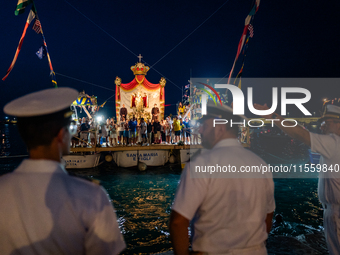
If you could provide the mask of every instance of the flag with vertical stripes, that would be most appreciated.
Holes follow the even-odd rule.
[[[35,17],[35,12],[32,10],[35,8],[33,8],[31,9],[25,24],[24,30],[20,39],[19,44],[15,53],[15,55],[9,68],[6,73],[6,75],[1,79],[4,81],[6,79],[13,68],[17,59],[17,58],[22,46],[24,38],[26,34],[27,29],[30,24]]]
[[[32,0],[18,0],[17,6],[15,11],[15,15],[18,15],[24,13],[25,9],[28,5],[32,3]]]
[[[37,34],[41,33],[42,28],[41,30],[41,24],[39,19],[37,18],[36,18],[32,28]]]

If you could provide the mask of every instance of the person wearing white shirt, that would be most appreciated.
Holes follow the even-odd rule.
[[[172,140],[173,132],[173,127],[172,129],[173,125],[173,122],[170,116],[168,116],[167,119],[168,124],[170,128],[170,139],[169,143],[170,145],[172,141],[170,140]]]
[[[29,159],[25,159],[14,171],[0,177],[0,202],[1,206],[0,229],[0,254],[4,255],[17,254],[33,254],[37,255],[54,254],[87,255],[110,254],[119,254],[125,247],[125,243],[117,222],[117,218],[113,207],[107,196],[107,192],[99,185],[83,179],[69,175],[61,163],[61,156],[70,153],[70,140],[76,129],[71,123],[71,115],[70,106],[78,96],[78,92],[70,88],[51,88],[24,96],[9,103],[4,107],[4,113],[17,117],[18,130],[29,151]]]
[[[318,192],[319,200],[323,204],[324,212],[324,229],[327,245],[330,255],[336,255],[340,254],[340,171],[334,171],[340,164],[340,107],[335,105],[331,105],[326,105],[324,115],[320,118],[321,126],[321,130],[323,134],[315,134],[300,126],[290,127],[282,126],[280,123],[285,119],[282,117],[275,113],[267,116],[262,116],[268,119],[278,119],[279,121],[274,122],[280,129],[293,138],[301,141],[310,147],[313,152],[316,152],[321,154],[319,165],[323,167],[319,174]],[[269,109],[267,105],[254,104],[254,107],[259,110],[265,110]]]
[[[125,121],[126,123],[125,117],[122,117],[120,121],[118,123],[117,121],[118,129],[118,143],[119,145],[123,145],[124,141],[124,129]]]
[[[267,254],[265,243],[271,228],[273,213],[275,208],[274,191],[274,185],[271,173],[242,173],[230,174],[223,172],[213,175],[202,170],[212,166],[228,167],[228,165],[240,170],[242,166],[254,166],[267,165],[264,161],[252,152],[243,148],[237,139],[238,126],[219,125],[213,126],[214,118],[230,119],[232,116],[230,107],[217,105],[209,101],[207,105],[207,115],[201,119],[200,133],[202,134],[202,144],[208,151],[201,154],[187,164],[181,176],[172,207],[170,218],[170,234],[175,254],[186,255],[190,254],[189,245],[188,228],[191,222],[192,254],[222,255],[227,254],[260,255]]]

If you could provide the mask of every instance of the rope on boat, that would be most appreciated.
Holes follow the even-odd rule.
[[[86,143],[87,145],[92,146],[92,144],[88,142],[86,142],[86,141],[79,138],[75,136],[72,137],[75,138],[82,142]],[[91,132],[90,130],[89,134]],[[93,131],[92,133],[94,133]]]

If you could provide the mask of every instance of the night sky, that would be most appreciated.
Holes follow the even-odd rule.
[[[64,0],[52,1],[34,0],[42,26],[59,87],[69,86],[98,97],[98,104],[110,99],[102,111],[107,117],[114,115],[114,96],[114,80],[116,76],[121,77],[124,84],[129,82],[135,77],[130,69],[138,60],[137,55],[142,54],[142,62],[151,67],[146,77],[151,83],[158,83],[162,76],[168,80],[165,88],[166,104],[174,104],[181,100],[182,87],[187,84],[190,77],[223,77],[229,74],[236,54],[237,48],[244,26],[244,21],[250,10],[252,4],[252,0],[232,0],[160,1]],[[243,77],[302,77],[340,77],[339,27],[339,1],[287,0],[285,1],[261,1],[259,8],[254,20],[254,37],[250,40],[244,67]],[[47,58],[41,60],[34,54],[42,44],[41,36],[34,32],[30,24],[19,56],[13,70],[5,81],[1,81],[1,106],[13,99],[30,92],[52,87]],[[17,0],[3,1],[0,11],[1,33],[0,75],[4,76],[13,58],[30,9],[18,16],[14,15]],[[321,81],[319,86],[310,88],[313,102],[316,108],[321,108],[321,98],[340,97],[340,86],[323,86]],[[254,101],[261,103],[270,101],[270,94],[258,93]],[[175,106],[166,107],[166,114],[175,112]],[[239,71],[242,57],[240,58],[234,74]]]

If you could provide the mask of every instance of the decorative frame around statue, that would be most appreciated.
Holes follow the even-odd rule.
[[[160,120],[164,119],[165,88],[166,80],[162,77],[158,84],[151,83],[147,80],[145,76],[150,68],[139,62],[130,67],[136,77],[129,83],[122,83],[120,78],[117,76],[115,81],[116,87],[116,115],[117,121],[120,117],[119,114],[121,106],[124,104],[128,112],[127,116],[130,118],[134,116],[138,119],[143,117],[146,121],[151,118],[151,111],[156,103],[160,111],[158,118]]]

